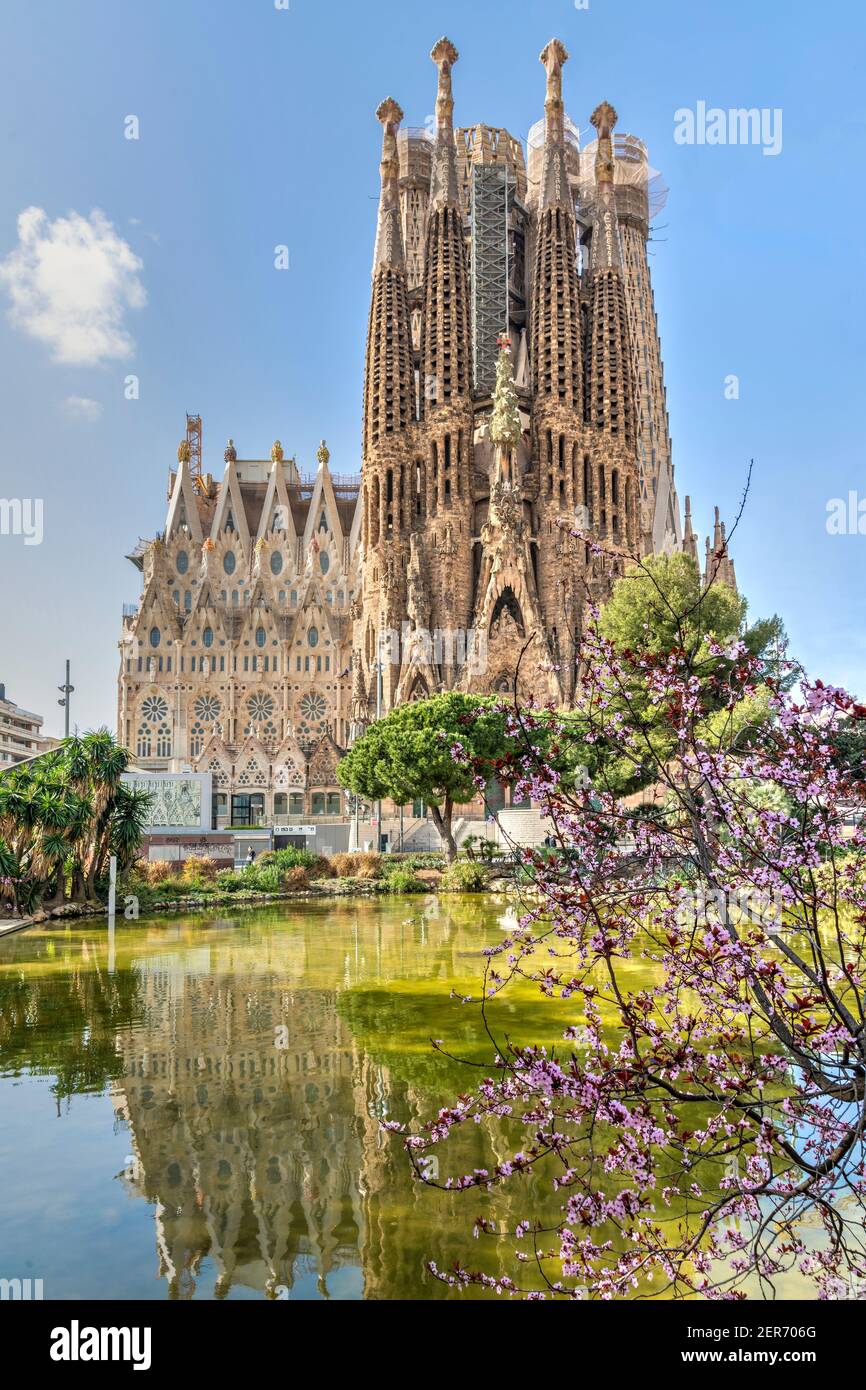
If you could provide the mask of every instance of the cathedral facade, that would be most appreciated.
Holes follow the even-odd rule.
[[[647,253],[651,174],[642,141],[615,134],[616,112],[604,102],[590,116],[595,138],[583,148],[563,101],[564,46],[553,39],[540,54],[546,77],[544,116],[524,147],[502,127],[455,128],[452,74],[458,51],[443,37],[430,53],[438,73],[434,130],[401,130],[402,111],[389,97],[376,112],[382,127],[381,187],[368,335],[364,405],[359,593],[355,606],[352,711],[357,724],[374,717],[377,708],[449,688],[508,692],[517,684],[534,697],[567,704],[574,696],[583,618],[588,600],[602,601],[630,558],[684,545],[672,467],[661,358]]]
[[[563,101],[564,46],[554,39],[544,48],[545,112],[524,146],[500,126],[455,127],[452,74],[458,51],[443,37],[430,53],[438,75],[434,129],[401,128],[403,112],[390,97],[376,111],[382,131],[379,202],[367,343],[360,475],[334,475],[323,444],[315,473],[303,474],[276,442],[268,459],[240,460],[230,440],[221,482],[202,471],[200,421],[191,419],[170,479],[165,529],[130,555],[143,576],[142,600],[124,615],[118,699],[119,737],[143,768],[208,770],[214,775],[216,824],[268,823],[345,811],[334,769],[341,752],[363,725],[396,703],[450,688],[504,693],[518,687],[533,697],[568,704],[578,682],[578,652],[587,600],[602,601],[631,557],[680,548],[698,558],[688,502],[683,534],[673,472],[660,347],[647,251],[652,205],[652,173],[642,141],[616,132],[617,113],[604,101],[590,115],[594,139],[583,145]],[[719,517],[706,565],[735,583]]]
[[[139,546],[129,557],[142,573],[141,602],[125,614],[121,642],[118,713],[119,738],[143,769],[179,771],[186,767],[213,774],[214,827],[270,824],[343,814],[345,807],[334,769],[349,738],[351,618],[359,519],[357,480],[331,475],[327,446],[321,443],[315,477],[304,477],[276,441],[269,460],[240,460],[231,439],[225,451],[225,470],[221,484],[200,470],[200,422],[192,420],[178,451],[178,467],[170,476],[168,509],[164,532]]]

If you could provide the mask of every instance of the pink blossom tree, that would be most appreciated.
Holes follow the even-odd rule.
[[[529,981],[565,1015],[561,1047],[519,1046],[496,1036],[484,1078],[404,1140],[418,1179],[453,1191],[494,1193],[505,1184],[525,1187],[529,1171],[550,1185],[556,1217],[529,1208],[514,1229],[501,1231],[493,1202],[475,1222],[474,1235],[504,1244],[507,1274],[492,1275],[467,1266],[431,1270],[441,1280],[533,1298],[694,1297],[721,1299],[773,1296],[786,1280],[823,1298],[854,1297],[866,1290],[864,939],[866,895],[863,769],[836,755],[838,726],[866,728],[866,710],[843,691],[801,678],[791,694],[782,659],[774,674],[740,642],[671,643],[666,649],[624,651],[602,636],[596,614],[584,638],[580,700],[569,714],[508,707],[514,752],[499,773],[550,818],[557,849],[520,852],[529,883],[517,929],[487,952],[480,1009],[518,980]],[[605,786],[602,765],[584,780],[553,769],[600,746],[614,748],[651,785],[643,805],[630,807]],[[497,1134],[489,1167],[448,1174],[448,1137],[469,1124]]]

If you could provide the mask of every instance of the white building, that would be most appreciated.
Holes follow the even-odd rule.
[[[42,735],[43,717],[18,706],[6,696],[5,684],[0,684],[0,768],[15,764],[45,751],[56,745],[57,740]]]

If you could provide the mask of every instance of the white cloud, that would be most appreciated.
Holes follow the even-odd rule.
[[[130,356],[136,346],[123,321],[127,310],[143,308],[147,295],[138,273],[144,264],[98,208],[86,217],[73,211],[52,222],[41,208],[29,207],[18,216],[19,245],[0,263],[0,283],[6,284],[11,300],[9,320],[30,336],[48,345],[55,362],[73,365],[93,365]]]
[[[92,399],[74,395],[67,396],[63,403],[64,410],[70,418],[88,422],[93,422],[101,416],[103,407],[98,401]]]

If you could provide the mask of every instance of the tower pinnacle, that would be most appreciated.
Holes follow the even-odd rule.
[[[683,537],[683,552],[692,558],[698,564],[697,537],[693,527],[690,496],[686,495],[685,500],[685,519]]]
[[[399,170],[396,134],[403,116],[403,111],[393,98],[388,97],[377,108],[376,115],[383,128],[382,152],[380,166],[381,187],[374,269],[383,263],[403,268],[404,259],[399,206]]]
[[[545,104],[545,111],[549,122],[553,118],[559,118],[560,133],[562,128],[563,103],[562,98],[562,67],[569,58],[569,54],[560,40],[553,38],[547,44],[540,55],[540,61],[545,67],[547,74],[547,86]]]
[[[596,182],[600,185],[605,183],[612,184],[614,179],[614,163],[611,137],[617,121],[617,112],[608,102],[602,102],[592,113],[590,120],[597,132],[598,140],[595,167]]]
[[[451,76],[451,70],[459,55],[452,42],[443,36],[434,46],[430,55],[438,70],[438,85],[436,101],[436,135],[432,174],[431,203],[433,207],[445,205],[456,206],[458,201],[458,187],[453,129],[453,115],[454,105]]]
[[[592,246],[592,269],[615,268],[622,269],[622,261],[617,214],[614,193],[614,180],[615,172],[612,135],[617,119],[617,112],[608,102],[602,102],[593,112],[590,119],[598,134],[595,168],[596,189],[595,222]]]
[[[541,53],[540,59],[547,73],[545,105],[545,133],[541,199],[541,208],[563,203],[573,211],[565,160],[565,139],[564,106],[562,95],[562,68],[569,55],[559,39],[552,39]]]

